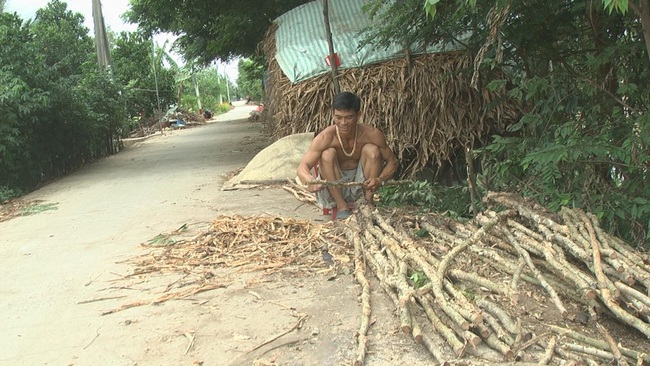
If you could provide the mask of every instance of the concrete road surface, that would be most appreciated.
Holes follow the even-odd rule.
[[[126,261],[144,252],[139,244],[186,224],[192,227],[204,225],[220,215],[277,215],[324,220],[315,207],[303,204],[281,189],[238,191],[220,191],[224,175],[244,165],[269,142],[262,133],[261,124],[246,119],[255,106],[238,105],[233,111],[218,117],[208,125],[157,135],[56,181],[24,198],[43,201],[43,207],[54,208],[29,216],[19,217],[0,223],[0,365],[224,365],[233,363],[251,364],[245,350],[292,326],[296,319],[292,313],[276,304],[290,304],[311,317],[290,348],[277,348],[278,357],[284,357],[284,364],[307,365],[342,364],[354,356],[354,336],[360,315],[356,288],[351,275],[331,281],[319,277],[287,279],[283,282],[272,282],[263,274],[232,274],[232,284],[227,289],[205,292],[199,302],[177,300],[157,306],[147,305],[104,316],[101,312],[139,299],[148,282],[138,283],[138,290],[118,280],[134,270]],[[408,338],[396,340],[400,352],[384,357],[378,351],[373,356],[375,365],[401,363],[409,352],[398,355],[414,345]],[[250,295],[250,276],[260,276],[254,297]],[[388,320],[386,334],[393,334],[398,325]],[[259,301],[263,295],[274,301]]]

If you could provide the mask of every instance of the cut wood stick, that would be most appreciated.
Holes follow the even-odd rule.
[[[488,327],[483,324],[473,324],[470,330],[476,334],[478,334],[481,338],[485,338],[489,336],[492,332]]]
[[[481,337],[469,330],[463,329],[453,320],[445,313],[433,304],[432,309],[436,314],[440,320],[456,333],[460,338],[465,340],[466,343],[470,345],[475,349],[482,343]]]
[[[511,346],[515,343],[514,339],[509,335],[505,329],[497,319],[489,313],[485,313],[483,316],[485,321],[494,331],[498,338],[502,340]]]
[[[636,300],[644,305],[645,307],[650,308],[650,298],[644,294],[631,287],[630,287],[623,283],[617,280],[614,284],[621,292],[625,297],[631,300]]]
[[[423,270],[432,283],[441,283],[436,280],[437,276],[437,271],[425,260],[418,253],[417,246],[410,238],[400,234],[381,216],[371,211],[369,205],[360,205],[359,210],[365,217],[372,217],[383,230],[390,234],[390,236],[383,235],[382,244],[392,251],[399,260],[409,260],[414,263]],[[450,305],[441,289],[434,286],[432,290],[435,296],[435,301],[442,310],[451,318],[458,323],[464,331],[469,329],[469,323]],[[400,238],[399,242],[394,238]]]
[[[451,282],[445,279],[444,283],[445,289],[453,298],[457,306],[456,310],[463,318],[472,323],[473,326],[482,324],[483,319],[483,315],[476,305],[469,302],[467,298],[457,289],[454,286]],[[422,296],[432,291],[432,285],[429,281],[429,283],[418,289],[415,296]]]
[[[522,258],[520,258],[517,267],[516,267],[514,272],[512,275],[512,279],[510,283],[510,286],[513,291],[517,291],[518,283],[520,277],[526,264],[525,260]]]
[[[411,304],[408,304],[409,308],[410,312],[412,315],[411,323],[412,325],[412,333],[411,333],[416,342],[421,343],[422,343],[423,337],[423,333],[421,328],[415,317],[413,310],[411,309]]]
[[[445,366],[449,365],[442,351],[438,348],[427,334],[422,334],[422,343],[429,351],[434,357],[440,366]]]
[[[291,179],[287,178],[282,178],[284,179],[277,179],[255,180],[243,180],[238,182],[238,184],[249,185],[281,185],[290,183],[294,183]]]
[[[594,264],[595,273],[600,287],[599,292],[603,301],[608,308],[622,321],[642,332],[645,336],[650,338],[650,325],[637,318],[630,314],[617,303],[611,295],[609,287],[607,283],[608,279],[605,275],[600,264],[600,256],[599,245],[595,237],[595,232],[589,223],[587,227],[592,238],[593,266]]]
[[[365,266],[363,260],[363,253],[362,244],[360,236],[356,234],[353,239],[355,254],[355,276],[361,287],[362,315],[357,338],[357,356],[354,362],[355,366],[360,366],[364,364],[367,341],[367,335],[369,327],[371,314],[370,293],[370,285],[365,275]]]
[[[516,249],[519,253],[521,257],[523,257],[532,273],[540,282],[542,287],[546,290],[549,295],[551,300],[556,307],[560,313],[562,317],[566,317],[568,313],[563,303],[559,297],[556,291],[546,280],[544,276],[537,268],[534,264],[528,252],[522,248],[512,234],[511,234],[505,230],[500,230],[507,238],[510,242]]]
[[[544,355],[542,357],[539,361],[538,364],[543,365],[547,365],[553,358],[554,353],[555,355],[555,351],[557,343],[557,339],[554,335],[549,341],[545,349]]]
[[[277,335],[272,337],[246,352],[248,354],[274,341],[284,336],[301,327],[304,320],[309,316],[306,315],[302,315],[298,320],[291,328]]]
[[[346,187],[363,186],[367,183],[363,182],[342,182],[322,180],[312,180],[310,181],[306,181],[304,185],[320,185],[332,187]],[[402,180],[398,181],[392,180],[382,182],[382,185],[403,185],[413,183],[409,180]]]
[[[281,188],[288,192],[292,194],[298,200],[302,202],[311,203],[315,204],[318,202],[313,194],[309,192],[305,192],[294,189],[291,187],[284,185]]]
[[[606,342],[596,339],[589,337],[583,334],[569,329],[556,326],[552,324],[545,324],[546,326],[555,331],[560,335],[564,335],[575,340],[597,348],[603,350],[607,350],[609,346]],[[650,362],[650,355],[632,350],[624,347],[619,347],[621,353],[628,357],[635,359],[641,359],[646,362]]]
[[[567,349],[575,352],[579,352],[587,355],[600,358],[609,361],[614,360],[614,355],[610,352],[595,348],[583,345],[571,343],[563,343],[563,347]]]
[[[452,296],[459,306],[457,310],[461,316],[474,324],[482,324],[483,318],[480,310],[476,305],[469,302],[465,295],[454,286],[449,280],[445,279],[444,282],[444,289]]]
[[[117,299],[126,297],[126,295],[121,295],[123,296],[117,296],[105,297],[88,300],[84,300],[77,303],[78,304],[85,304],[102,301]]]
[[[474,244],[479,240],[499,222],[505,215],[511,215],[510,211],[504,211],[498,215],[498,217],[494,218],[483,224],[481,228],[472,235],[471,237],[455,247],[443,257],[438,265],[437,274],[437,282],[435,285],[442,289],[442,279],[446,276],[447,269],[455,257],[469,246]]]
[[[542,342],[543,339],[547,337],[552,336],[552,333],[545,333],[538,336],[536,336],[530,339],[514,350],[518,353],[524,351],[528,348],[532,346]]]
[[[627,362],[624,358],[618,346],[615,341],[605,327],[598,323],[596,323],[596,327],[602,334],[612,353],[619,366],[628,366]]]
[[[194,345],[195,339],[195,334],[193,333],[185,333],[184,335],[188,338],[189,342],[189,343],[184,353],[184,355],[187,355],[188,353]]]
[[[502,309],[497,305],[485,299],[479,299],[476,301],[478,306],[482,308],[488,312],[492,315],[499,319],[500,323],[504,326],[506,330],[513,334],[517,334],[518,330],[517,326],[510,316]]]
[[[418,298],[418,300],[422,306],[430,321],[435,330],[444,338],[447,343],[458,357],[462,356],[465,348],[462,342],[459,341],[454,332],[443,323],[436,314],[432,307],[431,303],[427,296],[423,296]]]
[[[564,253],[558,250],[553,250],[553,246],[548,243],[540,244],[543,249],[543,255],[549,265],[557,272],[558,276],[562,277],[568,280],[580,291],[584,299],[589,300],[594,299],[596,295],[595,291],[591,288],[592,278],[585,274],[579,269],[569,263],[566,259]]]
[[[507,344],[500,340],[493,334],[490,334],[485,340],[487,345],[501,353],[507,361],[512,361],[515,355],[511,349]]]
[[[380,285],[393,301],[396,308],[399,309],[399,300],[392,287],[390,287],[385,279],[387,277],[386,270],[380,267],[385,266],[389,266],[388,262],[385,257],[379,255],[381,250],[375,241],[368,240],[369,245],[372,249],[372,254],[366,254],[366,258],[368,262],[373,269],[379,280]],[[434,344],[429,335],[422,333],[421,341],[437,361],[442,365],[446,365],[446,358],[443,351],[439,347]],[[421,329],[419,324],[416,325],[417,321],[416,317],[412,317],[413,328],[413,332],[417,333],[417,329]],[[464,345],[454,338],[457,343],[453,343],[459,347],[461,353]],[[417,334],[412,334],[417,341],[419,338]],[[434,329],[437,329],[440,334],[442,334],[440,329],[436,328],[434,324]],[[366,235],[373,236],[366,231]],[[441,322],[439,326],[443,326]],[[418,301],[420,298],[418,295]],[[434,333],[433,335],[438,335]]]

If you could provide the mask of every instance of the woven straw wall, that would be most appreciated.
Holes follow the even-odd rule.
[[[339,80],[341,91],[355,92],[362,100],[363,117],[361,122],[376,126],[384,131],[389,145],[397,155],[402,167],[401,176],[412,177],[426,166],[439,166],[450,160],[454,152],[467,146],[473,147],[476,142],[503,128],[517,117],[519,111],[515,104],[500,102],[500,94],[476,89],[470,87],[473,66],[471,57],[465,52],[453,52],[393,60],[361,68],[339,70]],[[331,124],[331,101],[334,94],[330,74],[320,76],[293,85],[273,59],[275,45],[272,37],[268,37],[263,46],[264,51],[271,62],[268,69],[269,77],[265,94],[265,112],[263,117],[276,139],[290,134],[306,132],[318,132]]]

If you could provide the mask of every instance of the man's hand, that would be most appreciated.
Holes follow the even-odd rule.
[[[380,177],[377,177],[366,180],[364,183],[365,189],[374,192],[382,185],[383,185],[383,181]]]
[[[307,184],[307,190],[310,192],[314,193],[319,191],[326,187],[325,186],[321,184]]]

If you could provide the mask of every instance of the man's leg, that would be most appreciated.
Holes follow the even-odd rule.
[[[361,152],[361,162],[365,179],[368,180],[374,178],[376,178],[380,175],[383,168],[383,163],[379,147],[373,144],[365,144]],[[365,195],[366,200],[370,203],[374,202],[373,201],[374,192],[366,190]]]
[[[324,151],[321,156],[319,163],[319,170],[321,178],[322,178],[328,181],[335,181],[340,180],[342,176],[340,167],[338,162],[336,149],[331,148]],[[327,187],[339,210],[343,210],[347,209],[347,205],[340,187]]]

